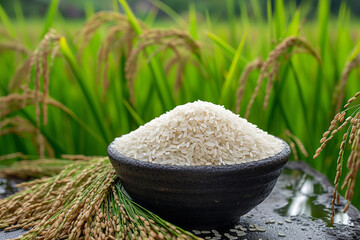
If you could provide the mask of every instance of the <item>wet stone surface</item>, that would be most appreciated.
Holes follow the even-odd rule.
[[[3,198],[7,197],[13,194],[17,191],[16,187],[17,186],[15,185],[19,183],[23,181],[21,181],[16,179],[10,179],[0,178],[0,199]]]
[[[341,212],[346,203],[345,199],[341,198],[340,205],[336,207],[335,223],[333,227],[329,227],[330,221],[330,206],[333,188],[327,179],[304,163],[298,162],[291,162],[286,167],[269,197],[262,203],[247,214],[241,217],[238,223],[230,229],[221,230],[217,229],[210,230],[196,229],[189,229],[196,235],[205,239],[219,240],[222,239],[246,239],[250,240],[269,239],[345,239],[360,239],[360,213],[355,207],[351,206],[346,214]],[[17,181],[0,179],[0,198],[5,197],[15,192],[14,185]],[[23,233],[18,231],[6,233],[0,231],[0,240],[17,237]]]

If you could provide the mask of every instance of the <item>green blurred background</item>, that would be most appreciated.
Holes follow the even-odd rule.
[[[59,5],[59,12],[66,18],[81,18],[85,17],[86,12],[85,8],[91,6],[96,11],[109,10],[113,10],[113,0],[107,0],[100,1],[94,0],[77,0],[73,1],[69,0],[62,0]],[[227,15],[227,9],[226,2],[215,0],[198,1],[188,0],[173,0],[169,1],[164,1],[167,5],[178,13],[186,13],[190,2],[194,2],[198,11],[202,11],[207,10],[217,17],[225,19]],[[47,0],[19,0],[24,12],[24,16],[30,18],[34,17],[36,18],[45,16],[48,7],[51,1]],[[349,0],[345,1],[337,0],[333,0],[330,4],[330,10],[332,14],[337,15],[339,9],[342,2],[346,2],[353,16],[360,16],[360,2],[356,0]],[[130,0],[128,2],[137,16],[141,16],[146,15],[147,11],[153,6],[149,0]],[[304,5],[310,6],[311,10],[307,17],[314,18],[316,14],[316,6],[319,2],[316,0],[298,0],[294,1],[286,1],[289,2],[294,2],[297,6]],[[14,17],[16,15],[13,2],[14,1],[2,0],[0,2],[10,17]],[[258,2],[260,6],[265,6],[261,8],[262,15],[266,16],[266,10],[267,0],[259,0]],[[234,4],[236,14],[240,14],[239,1],[235,1]],[[160,14],[159,17],[167,17],[167,14]],[[273,7],[276,0],[271,0]],[[249,4],[250,0],[242,0]],[[251,15],[251,10],[249,14]]]
[[[21,158],[37,158],[42,152],[38,138],[40,134],[45,140],[45,157],[60,157],[65,154],[106,155],[106,147],[116,137],[133,130],[177,105],[200,99],[223,105],[232,111],[236,112],[237,89],[242,86],[239,80],[247,66],[260,57],[265,61],[280,43],[290,37],[302,37],[319,58],[320,62],[305,49],[295,45],[289,47],[277,60],[279,64],[272,87],[267,108],[263,108],[268,79],[261,85],[248,119],[261,128],[288,141],[293,147],[292,160],[303,160],[333,180],[336,174],[338,150],[345,129],[335,136],[317,160],[311,159],[319,145],[319,141],[336,112],[336,102],[343,104],[360,89],[360,72],[357,67],[350,72],[343,97],[339,99],[333,96],[342,80],[342,73],[348,63],[358,56],[360,49],[360,1],[309,1],[258,0],[254,1],[233,0],[181,1],[128,1],[136,16],[142,21],[141,30],[136,32],[129,22],[112,17],[98,26],[97,21],[102,21],[97,12],[104,10],[125,13],[118,1],[42,0],[0,0],[0,95],[4,108],[9,110],[6,115],[0,112],[0,156],[21,152]],[[33,90],[38,88],[41,94],[45,92],[44,77],[39,77],[40,84],[36,87],[36,67],[31,68],[30,72],[19,74],[34,50],[41,51],[41,41],[49,29],[55,29],[62,42],[57,40],[51,43],[48,51],[56,47],[60,49],[49,72],[49,96],[64,107],[49,106],[47,110],[48,124],[43,123],[44,113],[35,114],[36,109],[33,104],[21,107],[18,102],[10,101],[8,96],[22,95],[24,84]],[[139,54],[135,62],[129,63],[131,54],[143,43],[147,33],[160,28],[171,36],[161,42],[154,42]],[[245,117],[246,108],[257,85],[259,69],[248,75],[240,110],[240,116]],[[128,64],[136,65],[133,90],[129,84],[129,72],[125,69]],[[179,43],[178,52],[171,48],[163,49],[164,43],[169,44],[169,40]],[[169,29],[181,30],[188,38],[171,35]],[[352,203],[360,207],[360,194],[357,190]],[[10,164],[20,158],[2,160],[2,164]],[[95,31],[86,37],[86,30],[96,25]],[[342,179],[348,171],[344,163]],[[348,155],[351,146],[347,146],[344,160]],[[100,60],[103,49],[108,51]],[[103,83],[109,83],[108,89]]]

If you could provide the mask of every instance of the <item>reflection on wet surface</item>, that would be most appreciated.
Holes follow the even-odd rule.
[[[21,181],[13,179],[0,178],[0,199],[3,198],[4,198],[13,194],[16,192],[17,192],[16,185],[17,184],[21,182]]]
[[[320,195],[326,193],[321,184],[316,181],[313,176],[311,176],[298,170],[285,169],[282,174],[287,183],[284,190],[291,191],[291,197],[288,198],[288,203],[283,207],[276,209],[275,211],[282,216],[293,216],[304,215],[313,217],[324,221],[330,226],[330,219],[331,211],[330,207],[323,204],[319,203],[318,198]],[[349,225],[353,225],[349,216],[347,213],[340,212],[336,212],[334,218],[334,222],[337,223]]]
[[[320,239],[334,240],[343,239],[359,239],[360,233],[360,229],[357,223],[353,223],[348,214],[343,214],[340,210],[335,217],[335,222],[340,223],[330,228],[325,226],[330,226],[330,198],[328,198],[327,187],[323,182],[318,182],[317,176],[313,177],[304,173],[303,171],[296,170],[284,169],[273,191],[265,201],[246,215],[241,217],[236,225],[231,228],[222,230],[196,229],[189,229],[195,234],[206,239],[242,239],[254,240],[263,239],[295,239],[299,240]],[[0,178],[0,198],[8,196],[16,191],[15,184],[19,182],[18,180],[8,180]],[[6,239],[18,237],[25,232],[19,231],[5,233],[0,230],[0,239]]]
[[[307,174],[299,170],[284,169],[281,179],[286,182],[285,186],[281,191],[290,191],[290,196],[287,200],[287,204],[284,206],[275,210],[280,216],[297,216],[301,215],[310,216],[325,221],[330,227],[330,219],[331,211],[330,207],[320,203],[325,201],[318,201],[318,197],[326,193],[321,184],[316,181],[313,176]],[[17,191],[15,185],[22,181],[15,179],[10,179],[0,178],[0,198],[4,198],[13,194]],[[337,223],[349,225],[353,225],[348,214],[340,211],[335,213],[334,222]]]

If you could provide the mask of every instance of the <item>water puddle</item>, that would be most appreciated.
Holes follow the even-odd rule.
[[[303,171],[286,169],[283,172],[283,176],[287,183],[285,189],[291,192],[291,197],[288,198],[288,204],[283,207],[274,210],[282,216],[296,216],[301,215],[310,216],[315,218],[320,219],[327,223],[328,226],[330,226],[330,220],[331,210],[329,206],[331,204],[324,205],[320,199],[321,195],[326,193],[321,184],[316,181],[313,177],[302,172]],[[348,214],[340,211],[335,214],[334,218],[334,222],[336,223],[348,225],[353,225],[350,218]]]
[[[16,184],[20,183],[22,181],[13,179],[0,178],[0,199],[11,195],[17,192]]]

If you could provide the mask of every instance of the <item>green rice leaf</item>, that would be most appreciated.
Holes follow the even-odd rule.
[[[319,33],[318,31],[319,38],[319,42],[321,54],[321,57],[324,57],[325,47],[326,41],[328,37],[328,24],[330,9],[330,5],[328,0],[319,0],[318,11],[318,24]]]
[[[10,21],[8,16],[3,8],[1,4],[0,5],[0,19],[1,21],[4,25],[6,29],[13,38],[16,38],[17,35],[11,23],[11,21]]]
[[[295,13],[288,27],[284,37],[291,36],[298,36],[299,32],[300,16],[300,10],[298,9]]]
[[[140,35],[142,32],[142,30],[138,21],[131,9],[127,3],[126,0],[119,0],[120,4],[122,5],[127,16],[132,27],[136,34]]]
[[[275,12],[274,16],[275,24],[275,28],[276,38],[279,39],[282,35],[283,37],[286,27],[286,18],[284,4],[283,0],[276,0],[275,3]]]
[[[163,2],[158,0],[150,0],[150,2],[161,10],[174,20],[177,24],[181,26],[185,26],[187,25],[183,18],[175,11],[172,9],[167,5]]]
[[[251,4],[252,10],[253,10],[256,21],[261,24],[263,21],[262,12],[261,14],[261,9],[260,5],[259,0],[253,0],[248,2],[252,3]]]
[[[135,109],[133,109],[133,108],[126,99],[122,99],[123,102],[125,107],[126,107],[130,114],[133,118],[137,124],[138,125],[140,126],[145,124],[145,122],[137,113]]]
[[[232,45],[235,45],[236,43],[236,26],[235,13],[235,9],[234,0],[228,0],[226,1],[227,5],[227,12],[229,28],[230,41]]]
[[[237,79],[235,74],[237,69],[238,69],[239,64],[241,67],[241,62],[240,60],[241,54],[245,41],[247,34],[247,32],[245,32],[237,49],[231,64],[229,71],[227,75],[223,86],[222,89],[220,97],[220,104],[225,104],[225,98],[231,97],[230,96],[230,92],[233,88],[233,86]]]
[[[216,35],[210,32],[207,32],[207,36],[221,49],[223,50],[224,54],[225,54],[232,59],[233,58],[234,58],[235,53],[235,49],[219,37]]]
[[[84,7],[85,15],[86,19],[89,20],[91,19],[95,12],[94,8],[93,3],[92,1],[87,1],[84,3]]]
[[[205,17],[207,25],[208,30],[209,29],[212,29],[212,23],[210,15],[208,10],[205,10]]]
[[[90,91],[85,83],[81,74],[80,67],[78,64],[74,55],[71,51],[64,37],[60,38],[59,43],[60,49],[62,53],[67,61],[82,91],[87,101],[88,106],[89,106],[92,113],[92,115],[95,119],[104,139],[106,141],[110,140],[107,133],[103,122],[100,118],[101,114],[98,106],[98,102],[95,100]]]
[[[42,37],[47,33],[52,26],[57,13],[58,7],[60,0],[52,0],[48,9],[47,14],[45,21],[45,22],[42,33]]]
[[[245,29],[247,30],[250,24],[249,23],[248,8],[246,3],[247,2],[243,0],[239,0],[240,9],[240,13],[241,21]]]
[[[349,62],[353,61],[360,52],[360,39],[359,39],[353,51],[349,57],[347,61]]]
[[[194,3],[190,3],[189,8],[189,12],[190,34],[193,38],[193,39],[197,40],[198,38],[197,30],[196,15],[196,11]]]
[[[274,26],[273,22],[272,7],[271,0],[267,0],[267,14],[268,26],[270,39],[273,39],[274,35]]]
[[[151,8],[148,13],[144,21],[148,26],[152,26],[154,23],[157,16],[158,12],[156,9],[152,8]]]

